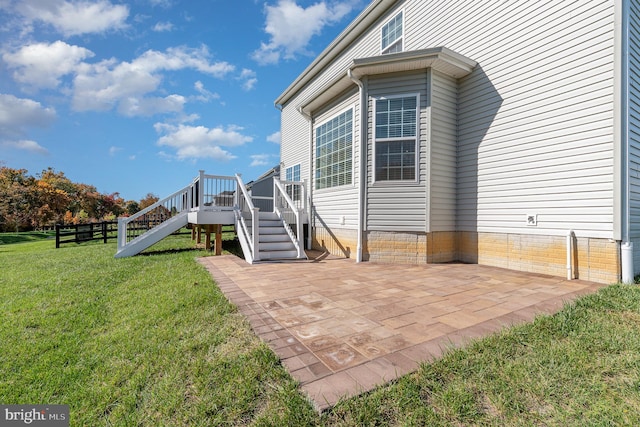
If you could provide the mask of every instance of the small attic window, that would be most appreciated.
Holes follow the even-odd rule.
[[[381,53],[384,54],[400,52],[403,50],[403,13],[402,11],[393,18],[382,27],[381,34]]]

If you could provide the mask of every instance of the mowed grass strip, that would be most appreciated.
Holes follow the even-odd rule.
[[[226,301],[207,272],[193,260],[208,253],[194,249],[189,237],[171,237],[137,257],[114,260],[115,245],[98,243],[67,246],[56,250],[51,240],[0,246],[0,403],[65,403],[71,405],[72,425],[168,425],[177,426],[232,425],[317,426],[412,425],[640,425],[640,288],[616,284],[570,304],[554,316],[540,316],[532,323],[507,329],[460,349],[448,351],[443,358],[421,366],[419,371],[361,396],[343,401],[327,413],[316,415],[268,347],[254,336],[244,318]]]
[[[329,424],[350,425],[479,425],[502,426],[508,425],[573,426],[640,426],[640,288],[632,285],[614,285],[567,305],[554,316],[538,316],[534,322],[506,329],[499,333],[475,342],[465,348],[449,351],[443,358],[422,366],[417,373],[402,378],[392,385],[380,388],[361,398],[343,402],[334,409],[327,419]]]
[[[180,236],[167,239],[139,256],[114,260],[115,245],[98,243],[66,246],[56,250],[52,241],[0,246],[0,403],[70,404],[72,425],[199,425],[244,424],[252,422],[286,423],[315,415],[273,353],[252,333],[248,324],[224,298],[206,271],[194,261],[194,257],[206,255],[205,251],[194,249],[190,238]]]

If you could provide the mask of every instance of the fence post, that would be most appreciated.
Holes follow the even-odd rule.
[[[103,243],[106,244],[107,242],[107,222],[103,220],[102,225]]]
[[[60,224],[56,224],[55,226],[56,236],[56,249],[60,248]]]

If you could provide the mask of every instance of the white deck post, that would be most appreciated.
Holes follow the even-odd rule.
[[[253,253],[253,261],[260,261],[259,248],[259,208],[254,207],[252,210],[252,231]]]
[[[198,205],[199,211],[204,205],[204,170],[199,170],[198,191]]]
[[[303,222],[302,209],[298,208],[297,211],[297,234],[296,232],[297,240],[298,257],[299,259],[303,258],[304,249],[303,230]]]
[[[126,235],[125,218],[118,218],[118,231],[117,246],[117,250],[119,251],[123,248],[126,243]]]

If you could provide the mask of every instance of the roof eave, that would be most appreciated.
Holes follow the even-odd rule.
[[[323,69],[340,54],[354,41],[361,35],[398,0],[374,0],[317,58],[296,78],[275,101],[275,105],[283,105],[288,101]]]
[[[353,77],[359,79],[365,76],[370,76],[431,68],[458,79],[470,74],[478,63],[445,47],[436,47],[427,49],[390,54],[365,58],[355,59],[349,69]],[[301,107],[302,111],[309,115],[354,84],[347,72],[329,82],[319,91],[320,95],[315,97]]]

